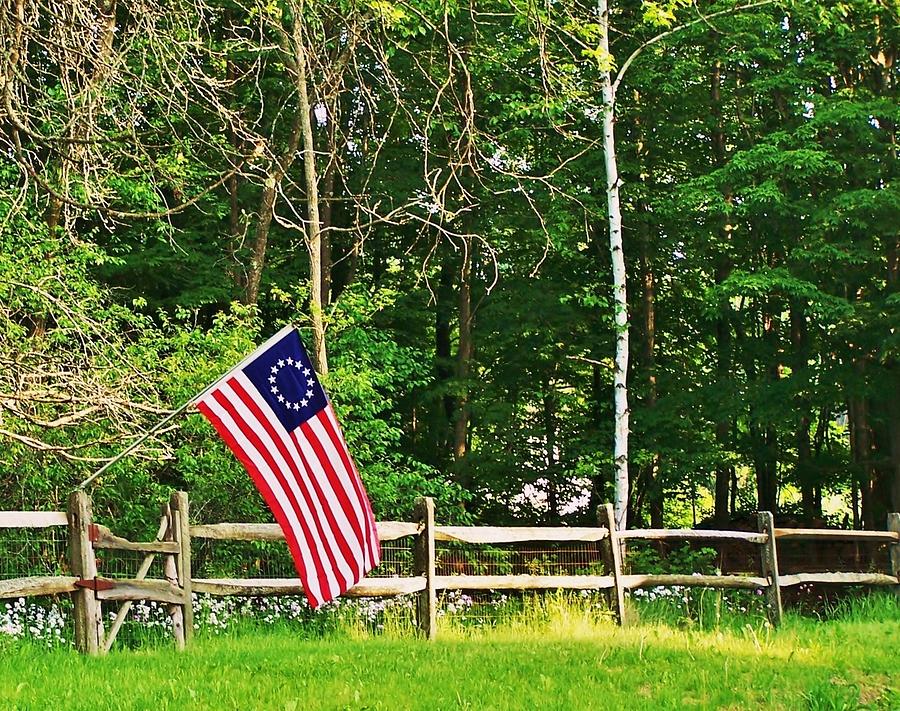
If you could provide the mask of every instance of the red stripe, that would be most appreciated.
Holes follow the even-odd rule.
[[[380,562],[381,554],[380,542],[377,530],[376,522],[369,498],[362,482],[361,476],[353,460],[345,443],[343,443],[343,450],[352,467],[352,474],[354,483],[356,486],[365,508],[366,519],[369,530],[369,534],[370,551],[372,555],[373,567],[377,566]]]
[[[370,501],[363,485],[361,477],[353,459],[349,452],[342,434],[339,420],[336,413],[329,403],[326,407],[326,409],[333,419],[334,425],[337,429],[337,435],[343,447],[343,451],[346,455],[345,460],[349,461],[356,478],[358,485],[357,489],[364,503],[371,532],[378,551],[378,555],[380,560],[380,541],[378,536],[375,516]],[[327,424],[331,425],[330,420]]]
[[[345,464],[350,466],[350,477],[364,509],[364,513],[369,533],[367,540],[373,568],[380,562],[380,544],[372,508],[357,468],[350,454],[342,435],[336,415],[329,405],[327,413],[323,413],[321,420]],[[327,417],[329,413],[334,419],[334,423]]]
[[[353,572],[353,578],[348,587],[342,590],[342,593],[360,581],[365,573],[359,557],[352,549],[347,538],[337,523],[335,515],[322,489],[314,468],[307,459],[300,442],[295,431],[289,433],[305,470],[309,473],[310,484],[314,487],[316,494],[322,502],[324,510],[334,533],[335,539],[340,547],[343,558]],[[348,524],[352,528],[353,520],[347,514],[336,487],[330,487],[337,498]],[[319,470],[323,468],[322,462],[317,458],[314,463]]]
[[[235,438],[228,427],[202,400],[197,405],[198,409],[211,423],[218,433],[245,468],[283,531],[297,571],[303,585],[307,599],[311,606],[317,607],[320,603],[311,592],[308,583],[308,576],[304,565],[301,551],[292,527],[289,521],[276,497],[269,487],[264,477],[251,458]]]
[[[348,589],[347,582],[351,586],[359,580],[346,581],[338,566],[333,547],[328,540],[315,505],[316,501],[311,496],[305,480],[298,467],[294,456],[290,453],[268,418],[238,380],[228,381],[233,390],[253,415],[263,426],[291,470],[314,521],[323,548],[324,548],[341,594]],[[311,476],[313,485],[316,489],[317,499],[345,559],[353,560],[352,555],[347,547],[330,507],[318,487],[315,481]],[[311,472],[302,454],[298,452],[303,460],[303,465],[306,471]],[[326,588],[330,591],[331,585]]]
[[[324,569],[320,555],[311,532],[297,502],[280,469],[259,437],[239,414],[235,408],[221,391],[214,391],[212,395],[220,406],[226,410],[235,422],[242,435],[247,438],[263,458],[271,471],[277,479],[301,526],[305,547],[310,553],[312,557],[316,576],[320,583],[320,590],[324,596],[329,596],[331,587]],[[227,382],[231,387],[233,379]]]
[[[360,544],[361,548],[366,549],[366,537],[359,519],[360,510],[349,497],[323,446],[307,421],[301,424],[300,429],[306,439],[312,447],[327,479],[329,484],[335,492]],[[361,568],[365,574],[366,563],[364,554]]]
[[[369,530],[369,535],[365,537],[370,554],[370,559],[375,566],[380,559],[380,545],[377,534],[377,530],[374,524],[374,517],[369,500],[363,487],[360,476],[350,456],[343,437],[335,428],[328,416],[328,412],[324,411],[317,416],[324,427],[341,458],[353,484],[358,498],[363,507]],[[336,415],[329,404],[326,408],[337,421]]]
[[[319,465],[318,477],[324,478],[324,485],[330,487],[334,493],[349,524],[360,551],[359,554],[354,554],[352,560],[359,575],[363,576],[367,571],[366,550],[364,528],[360,519],[361,511],[345,488],[339,473],[333,466],[323,445],[307,421],[301,425],[297,433],[291,433],[296,443],[301,436],[309,444]]]

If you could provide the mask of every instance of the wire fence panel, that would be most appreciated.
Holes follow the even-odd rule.
[[[238,541],[192,538],[192,560],[193,578],[241,578],[248,579],[271,578],[296,578],[297,574],[288,548],[284,541]],[[381,544],[382,558],[380,565],[370,573],[370,577],[408,577],[412,575],[413,541],[410,537]]]
[[[0,579],[9,579],[30,576],[68,575],[67,548],[67,534],[65,528],[24,529],[0,529]]]
[[[531,575],[554,576],[603,573],[603,565],[599,545],[593,542],[581,543],[541,544],[530,543],[522,544],[471,544],[439,543],[436,547],[436,575]]]
[[[0,579],[5,580],[35,576],[60,576],[69,575],[67,552],[67,530],[63,527],[32,528],[0,528]],[[69,595],[0,599],[0,634],[19,639],[28,639],[36,643],[50,647],[72,645],[74,638],[74,617],[72,613],[72,603]]]
[[[283,541],[242,541],[203,539],[192,538],[191,557],[194,578],[295,578],[296,573],[287,544]]]
[[[110,579],[134,579],[147,554],[143,552],[135,551],[105,549],[107,550],[95,550],[98,577]],[[164,566],[165,555],[156,554],[149,569],[144,577],[148,579],[165,579]]]
[[[540,529],[435,527],[431,521],[383,523],[382,563],[369,574],[370,585],[357,590],[377,597],[342,597],[313,611],[302,594],[288,547],[271,524],[220,524],[192,527],[190,576],[213,594],[192,597],[195,627],[201,634],[220,634],[258,626],[290,625],[292,630],[307,636],[358,625],[370,630],[425,631],[422,619],[442,618],[442,625],[492,625],[505,620],[547,620],[562,606],[587,618],[622,616],[621,586],[631,589],[632,604],[673,607],[686,616],[772,610],[767,597],[777,584],[793,605],[818,610],[833,597],[851,594],[862,585],[895,585],[900,569],[900,517],[894,516],[885,532],[799,529],[777,529],[778,533],[639,530],[621,541],[625,556],[620,563],[618,544],[574,528],[570,540],[553,528],[542,541]],[[0,528],[0,582],[10,596],[38,592],[39,596],[0,600],[0,635],[31,639],[50,646],[71,644],[74,637],[73,604],[69,594],[49,595],[55,588],[44,579],[71,577],[66,527],[25,528],[18,524],[29,519],[14,511]],[[82,546],[96,545],[89,561],[96,560],[98,577],[120,597],[146,593],[168,602],[134,601],[118,638],[127,647],[171,642],[173,605],[185,604],[188,585],[179,579],[183,594],[151,581],[164,579],[167,555],[127,549],[148,545],[120,540],[113,525],[82,531]],[[774,577],[759,577],[761,555],[777,541],[778,562]],[[124,603],[102,602],[102,619],[108,631]],[[124,583],[141,575],[150,583]],[[420,617],[416,608],[424,605],[427,613]],[[168,552],[182,550],[168,542]],[[154,559],[145,572],[148,555]],[[117,596],[99,591],[104,598]]]

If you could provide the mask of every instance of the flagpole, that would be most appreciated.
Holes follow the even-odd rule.
[[[129,454],[156,432],[177,416],[182,413],[195,401],[193,397],[171,413],[153,427],[147,431],[126,448],[119,453],[107,462],[91,475],[79,484],[75,489],[82,489],[93,481],[102,474],[114,464]]]
[[[251,360],[258,354],[295,327],[292,323],[281,329],[219,378],[196,395],[184,403],[102,466],[77,486],[75,490],[82,489],[93,481],[120,460],[132,452],[141,444],[177,416],[183,413],[192,405],[199,401],[211,390],[235,370],[240,368]]]

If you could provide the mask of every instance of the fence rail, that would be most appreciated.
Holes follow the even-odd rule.
[[[853,531],[830,529],[775,528],[771,513],[759,512],[757,531],[674,529],[635,529],[616,531],[611,505],[600,507],[597,527],[554,527],[440,526],[434,524],[434,503],[428,498],[419,500],[412,521],[378,521],[377,530],[381,543],[411,538],[412,572],[409,576],[369,577],[346,593],[350,597],[386,597],[415,594],[418,626],[426,637],[435,638],[438,590],[606,590],[620,625],[624,619],[624,591],[648,587],[673,586],[765,590],[769,618],[777,625],[782,618],[781,589],[808,583],[900,586],[900,513],[889,514],[886,531]],[[92,521],[90,499],[79,491],[71,496],[67,512],[0,511],[0,529],[33,529],[68,526],[68,575],[20,577],[0,580],[0,598],[58,595],[71,595],[74,603],[76,647],[89,655],[109,651],[134,600],[153,600],[167,605],[177,646],[183,649],[193,633],[191,592],[216,596],[261,596],[300,595],[305,592],[298,578],[193,578],[190,543],[194,538],[221,541],[284,541],[284,536],[278,524],[224,523],[189,525],[188,495],[178,491],[163,508],[158,534],[152,542],[133,542]],[[437,542],[455,545],[505,545],[532,542],[598,544],[606,574],[546,575],[524,574],[438,574]],[[622,545],[629,540],[739,542],[759,546],[759,575],[637,574],[623,571]],[[777,541],[843,541],[889,544],[889,572],[827,572],[782,574],[779,569]],[[96,550],[124,551],[145,554],[131,578],[106,579],[97,568]],[[108,633],[103,630],[102,602],[122,602]],[[146,577],[156,556],[163,557],[165,579]]]
[[[50,511],[46,512],[22,511],[0,511],[0,528],[44,528],[56,526],[66,526],[68,522],[67,512]]]

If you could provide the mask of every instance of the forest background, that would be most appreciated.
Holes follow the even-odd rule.
[[[615,473],[628,466],[628,523],[658,526],[730,521],[758,508],[805,521],[877,529],[900,504],[900,203],[896,133],[900,5],[894,0],[715,2],[468,0],[7,0],[0,19],[0,509],[60,508],[75,485],[287,322],[298,322],[340,416],[379,518],[407,518],[416,495],[435,496],[440,518],[495,523],[592,523],[595,504],[615,497]],[[189,490],[196,521],[263,520],[268,516],[248,477],[201,417],[189,414],[95,481],[94,509],[124,532],[146,529],[171,488]],[[615,344],[628,314],[628,357],[629,460],[613,461]],[[610,186],[619,194],[628,311],[616,306],[609,230]],[[618,179],[607,185],[612,154],[603,123],[614,107]]]

